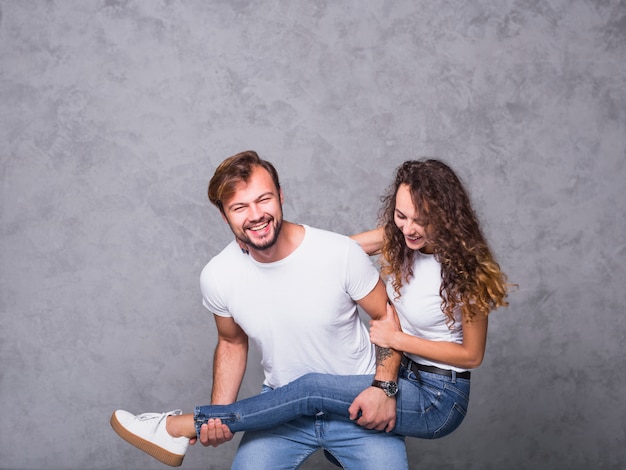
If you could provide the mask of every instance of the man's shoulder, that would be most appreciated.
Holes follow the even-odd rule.
[[[236,263],[240,257],[248,256],[242,253],[241,249],[234,239],[217,254],[207,262],[202,271],[203,275],[206,272],[217,269],[221,269],[225,266],[231,266]]]
[[[328,230],[317,228],[313,228],[306,226],[307,232],[307,237],[309,240],[309,246],[328,254],[331,256],[336,256],[342,253],[344,254],[349,253],[349,257],[366,255],[355,240],[346,235]]]
[[[305,227],[307,236],[314,240],[318,240],[330,242],[343,243],[347,242],[345,240],[350,240],[348,236],[339,233],[324,229],[313,227],[306,225],[302,225]]]

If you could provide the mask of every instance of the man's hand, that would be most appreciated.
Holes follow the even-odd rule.
[[[388,432],[392,431],[395,426],[396,420],[396,401],[395,397],[388,397],[383,390],[375,387],[369,387],[360,393],[355,399],[349,408],[350,418],[358,424],[368,429],[374,429]]]
[[[200,438],[201,445],[216,447],[232,439],[234,435],[230,430],[227,425],[223,424],[220,419],[210,419],[206,424],[201,425]],[[190,445],[194,445],[198,441],[197,437],[189,440]]]

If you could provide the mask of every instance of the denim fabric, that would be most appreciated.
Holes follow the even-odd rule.
[[[237,469],[253,468],[258,469],[294,468],[316,449],[324,448],[337,458],[345,468],[363,469],[374,468],[408,468],[403,439],[397,435],[431,439],[443,437],[458,427],[466,415],[469,400],[470,380],[421,372],[418,377],[411,371],[401,367],[397,403],[397,423],[392,434],[364,429],[349,420],[348,408],[356,396],[371,384],[372,375],[341,376],[322,374],[308,374],[287,385],[229,405],[200,406],[194,411],[197,429],[210,418],[220,418],[233,431],[255,431],[272,428],[262,432],[249,432],[243,437],[233,467]]]
[[[397,410],[396,425],[393,432],[407,436],[425,439],[436,439],[448,435],[458,427],[466,416],[469,404],[470,386],[470,380],[453,377],[452,378],[432,373],[420,372],[418,376],[413,372],[402,367],[400,371],[399,389],[397,401]]]
[[[291,470],[296,468],[310,455],[318,449],[324,449],[333,455],[343,468],[349,470],[376,470],[388,468],[408,470],[408,460],[403,436],[364,429],[344,418],[330,417],[322,413],[316,416],[300,418],[264,431],[249,431],[244,434],[231,468],[235,470]]]

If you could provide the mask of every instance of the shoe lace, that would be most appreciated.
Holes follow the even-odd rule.
[[[162,421],[169,416],[180,415],[182,414],[182,410],[178,409],[179,410],[175,410],[163,413],[142,413],[135,418],[141,421],[156,420],[155,424],[153,429],[156,430]]]

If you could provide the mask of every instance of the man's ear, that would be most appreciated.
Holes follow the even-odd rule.
[[[228,221],[226,217],[224,212],[222,211],[220,211],[220,214],[223,220],[228,224]]]
[[[283,188],[279,189],[279,196],[281,205],[285,204],[284,203],[284,197],[282,189]]]

